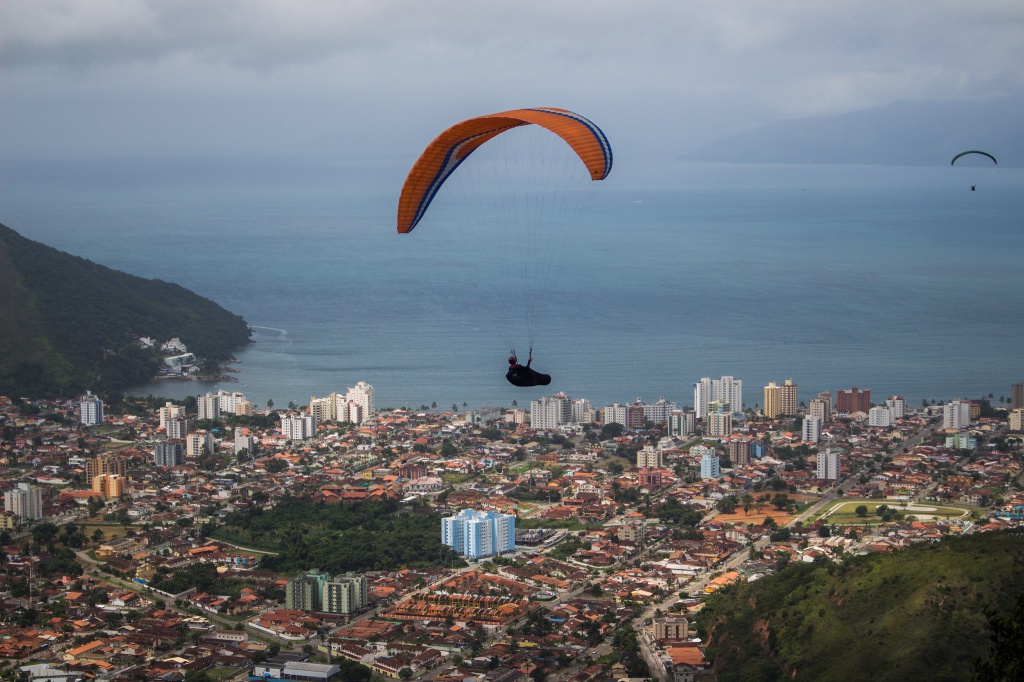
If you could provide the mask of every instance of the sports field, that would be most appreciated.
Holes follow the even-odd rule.
[[[964,518],[970,515],[970,510],[965,508],[924,503],[905,503],[901,501],[872,499],[870,500],[848,500],[838,501],[823,511],[818,518],[824,520],[833,525],[855,525],[878,522],[877,508],[883,505],[900,512],[906,517],[912,516],[921,521],[928,521]],[[855,510],[862,505],[867,508],[867,516],[858,516]]]

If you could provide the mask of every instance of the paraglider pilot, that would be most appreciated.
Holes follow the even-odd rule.
[[[531,349],[527,364],[524,366],[519,364],[514,350],[512,350],[508,359],[509,368],[505,378],[511,383],[516,386],[523,387],[528,387],[540,385],[548,385],[551,381],[550,375],[540,373],[532,369],[530,365],[532,362],[532,347]]]

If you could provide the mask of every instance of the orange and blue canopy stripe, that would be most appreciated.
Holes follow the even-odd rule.
[[[602,180],[609,174],[612,164],[612,151],[607,138],[597,126],[582,116],[563,109],[542,107],[538,108],[518,109],[465,120],[445,130],[426,147],[410,171],[403,185],[398,207],[398,233],[410,233],[422,218],[431,202],[446,180],[472,152],[501,133],[519,126],[532,124],[541,126],[561,137],[577,154],[588,170],[593,180]]]

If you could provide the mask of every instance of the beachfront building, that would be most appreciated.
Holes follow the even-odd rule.
[[[802,438],[803,442],[816,443],[820,440],[821,435],[822,421],[821,417],[813,416],[808,415],[803,419],[802,432]]]
[[[781,386],[771,381],[764,389],[764,402],[763,413],[766,418],[773,419],[784,416],[793,416],[797,414],[798,403],[797,398],[797,384],[793,383],[791,379],[787,379]]]
[[[742,393],[742,380],[729,376],[723,376],[719,379],[712,379],[708,377],[701,378],[699,382],[694,384],[694,403],[697,419],[704,419],[709,413],[709,407],[712,402],[717,401],[729,404],[733,411],[741,411],[743,406]]]
[[[694,406],[697,419],[703,419],[707,413],[707,404],[712,401],[711,394],[711,381],[710,377],[700,378],[700,381],[694,384]]]
[[[710,478],[717,479],[721,477],[720,464],[720,458],[716,456],[711,452],[706,452],[701,459],[701,478],[704,479]]]
[[[691,435],[695,432],[696,424],[696,414],[694,410],[685,409],[683,410],[673,410],[670,414],[668,420],[668,430],[667,432],[669,436],[687,436]]]
[[[868,413],[871,406],[871,393],[870,389],[860,390],[857,386],[848,390],[838,389],[836,395],[836,412],[840,414],[851,414],[858,412]]]
[[[763,412],[764,417],[770,419],[775,419],[782,415],[781,406],[781,388],[773,381],[763,388],[764,395]]]
[[[572,423],[573,417],[573,400],[564,394],[560,393],[556,395],[542,398],[531,401],[530,418],[531,428],[538,430],[554,429],[559,426]]]
[[[86,426],[94,426],[102,423],[104,416],[104,406],[102,400],[87,391],[86,395],[80,399],[80,423]]]
[[[1009,430],[1018,433],[1024,431],[1024,408],[1017,408],[1012,410],[1009,416]]]
[[[360,381],[353,387],[348,388],[346,394],[347,420],[358,425],[375,416],[375,392],[373,386],[367,383]]]
[[[198,420],[214,420],[219,419],[220,411],[218,397],[212,393],[208,392],[204,395],[197,397]]]
[[[1024,382],[1020,382],[1012,385],[1011,392],[1011,409],[1024,408]]]
[[[178,439],[169,439],[162,442],[157,442],[154,447],[154,464],[159,467],[166,466],[177,466],[184,465],[185,461],[185,445],[183,441]]]
[[[904,397],[900,396],[889,396],[886,400],[886,405],[892,412],[892,416],[894,420],[902,419],[906,414],[906,402]]]
[[[315,435],[316,423],[312,417],[308,415],[286,415],[281,417],[281,432],[286,440],[297,440],[299,441],[309,439]]]
[[[963,429],[970,426],[970,419],[971,401],[967,400],[955,400],[945,404],[943,407],[943,429]]]
[[[42,503],[42,492],[38,487],[26,482],[19,482],[16,488],[4,493],[4,510],[22,519],[29,520],[38,520],[43,518]]]
[[[834,452],[830,449],[826,449],[826,451],[817,453],[816,472],[817,479],[828,480],[838,480],[840,473],[840,456],[839,452]]]
[[[609,406],[606,406],[603,410],[603,424],[609,424],[617,423],[625,426],[627,419],[627,406],[616,402]]]
[[[515,516],[508,514],[503,514],[492,511],[484,511],[465,509],[455,516],[442,518],[441,539],[443,544],[453,547],[457,552],[467,558],[472,559],[515,551]]]

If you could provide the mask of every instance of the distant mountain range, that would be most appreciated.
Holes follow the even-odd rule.
[[[197,357],[218,363],[249,341],[249,330],[244,320],[213,302],[175,284],[129,275],[27,239],[5,225],[0,225],[0,393],[13,397],[72,396],[85,390],[97,392],[122,389],[151,379],[162,362],[156,350],[139,347],[139,337],[150,337],[162,342],[178,336]]]
[[[966,149],[978,149],[993,153],[1001,166],[1024,167],[1024,128],[1021,124],[1021,113],[1024,109],[1024,97],[1006,98],[981,102],[903,102],[828,118],[815,118],[781,121],[708,144],[682,156],[684,160],[744,163],[921,165],[948,164],[953,155]]]

